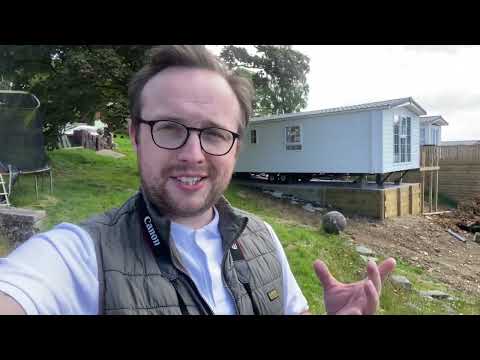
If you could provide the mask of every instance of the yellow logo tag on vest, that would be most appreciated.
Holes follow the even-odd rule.
[[[279,297],[278,291],[275,289],[267,293],[268,297],[271,300],[269,301],[273,301]]]

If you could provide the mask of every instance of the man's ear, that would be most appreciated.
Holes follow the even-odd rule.
[[[236,150],[235,159],[237,160],[240,154],[244,147],[243,139],[238,139],[236,143]]]
[[[137,127],[133,125],[131,118],[128,118],[128,127],[130,139],[131,142],[134,150],[136,153],[137,149],[137,134],[138,128],[135,128]]]

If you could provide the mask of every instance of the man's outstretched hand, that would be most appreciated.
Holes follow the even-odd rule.
[[[361,281],[350,284],[344,284],[336,280],[330,273],[326,265],[320,260],[316,260],[313,265],[316,273],[321,282],[324,289],[324,295],[325,307],[328,314],[347,315],[371,315],[375,313],[379,304],[379,300],[383,281],[395,267],[396,263],[393,258],[389,258],[377,266],[373,261],[369,261],[367,265],[367,278]]]

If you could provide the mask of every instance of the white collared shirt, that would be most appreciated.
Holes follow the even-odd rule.
[[[27,314],[98,314],[99,291],[98,272],[95,249],[93,241],[87,232],[74,224],[62,223],[49,231],[32,237],[16,249],[7,258],[0,258],[0,290],[15,299],[23,308]],[[182,264],[187,270],[202,296],[215,314],[235,314],[235,309],[233,299],[222,280],[221,265],[223,255],[221,238],[218,228],[218,213],[215,209],[214,219],[207,225],[197,230],[175,223],[171,223],[171,236],[180,255]],[[275,242],[277,253],[282,265],[284,296],[284,314],[297,314],[308,310],[308,305],[291,271],[281,244],[270,225],[266,224]]]

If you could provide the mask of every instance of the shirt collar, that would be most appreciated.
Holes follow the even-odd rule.
[[[206,232],[213,235],[219,234],[218,233],[219,213],[214,206],[214,217],[211,222],[202,227],[198,229],[194,229],[188,226],[179,223],[171,222],[171,231],[186,237],[191,236],[192,233],[196,231],[202,232]]]

